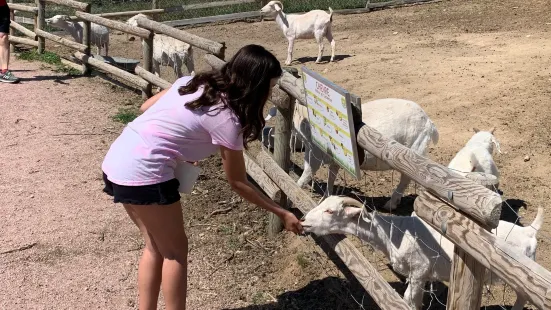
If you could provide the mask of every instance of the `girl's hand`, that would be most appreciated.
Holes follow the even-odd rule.
[[[185,161],[195,166],[198,166],[198,162],[196,161],[197,162]]]
[[[292,213],[287,211],[282,217],[281,220],[283,221],[285,229],[292,232],[296,234],[303,234],[304,232],[303,228],[299,219]]]

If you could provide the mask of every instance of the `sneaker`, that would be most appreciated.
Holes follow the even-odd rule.
[[[0,73],[0,82],[9,83],[16,83],[20,81],[19,78],[15,77],[12,72],[8,70],[8,71],[4,73],[5,74]]]

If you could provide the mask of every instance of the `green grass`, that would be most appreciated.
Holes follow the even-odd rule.
[[[308,260],[303,253],[299,253],[298,255],[297,253],[297,262],[299,266],[303,269],[304,269],[309,266],[309,262]]]
[[[65,73],[72,76],[80,75],[81,72],[71,67],[65,65],[61,62],[61,58],[57,54],[52,52],[46,51],[42,54],[38,53],[36,49],[27,50],[20,53],[17,57],[18,59],[30,61],[37,61],[45,63],[54,66],[54,72],[60,72]]]
[[[112,117],[113,120],[119,122],[123,124],[127,124],[137,118],[139,114],[138,110],[135,108],[120,108],[118,112],[113,116]]]

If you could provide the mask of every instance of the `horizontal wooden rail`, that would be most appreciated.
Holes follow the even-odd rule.
[[[72,61],[68,60],[64,58],[60,58],[62,64],[66,66],[76,70],[82,73],[83,71],[83,66]]]
[[[135,71],[136,74],[145,80],[163,89],[165,89],[170,88],[172,84],[167,81],[148,71],[142,67],[140,66],[136,66]]]
[[[36,37],[36,33],[30,30],[18,23],[12,20],[10,23],[10,27],[22,33],[26,36],[32,38],[30,39],[35,39]]]
[[[87,49],[86,45],[76,42],[72,40],[66,39],[56,35],[52,34],[40,29],[36,29],[36,34],[39,36],[49,40],[71,48],[80,52],[85,53],[86,53]]]
[[[78,10],[85,11],[89,9],[91,4],[87,3],[79,2],[71,0],[44,0],[45,2],[52,3],[65,6],[71,7]]]
[[[33,40],[25,38],[13,36],[9,36],[9,39],[10,43],[22,44],[29,45],[34,47],[38,47],[38,41]]]
[[[217,22],[237,20],[252,19],[252,18],[256,19],[261,17],[260,11],[253,11],[249,12],[244,12],[221,15],[203,17],[184,19],[180,20],[176,20],[164,22],[164,24],[174,27],[211,23]]]
[[[138,26],[172,37],[176,39],[187,43],[191,45],[209,52],[219,57],[220,58],[224,58],[225,50],[224,44],[200,37],[185,31],[177,29],[155,21],[142,17],[137,19]]]
[[[280,199],[282,192],[276,184],[271,180],[257,163],[246,154],[244,156],[246,169],[248,173],[251,177],[262,189],[272,200],[277,201]]]
[[[14,20],[18,23],[22,24],[33,25],[34,25],[34,20],[33,18],[29,18],[25,17],[15,16]]]
[[[157,14],[161,14],[165,12],[165,9],[151,9],[147,10],[128,11],[118,12],[112,12],[106,13],[94,14],[95,16],[107,18],[120,17],[134,16],[138,14],[151,15]]]
[[[106,18],[97,16],[92,14],[81,12],[76,12],[77,17],[90,22],[105,26],[109,28],[118,30],[127,33],[135,35],[145,39],[149,38],[153,34],[149,31],[132,25],[127,24],[123,22],[111,20]]]
[[[30,6],[19,4],[14,3],[10,3],[9,6],[10,10],[14,10],[27,12],[36,13],[38,12],[38,8],[35,6]]]
[[[473,181],[468,179],[444,166],[418,154],[399,143],[385,137],[378,131],[366,125],[362,125],[357,134],[357,142],[359,146],[376,157],[382,160],[396,170],[408,176],[416,182],[463,212],[468,214],[481,223],[491,228],[497,227],[501,215],[502,201],[500,195]]]
[[[406,303],[364,256],[354,245],[350,240],[340,235],[329,235],[320,237],[328,243],[347,266],[352,273],[375,301],[382,309],[395,310],[399,309],[410,310]],[[277,164],[266,152],[261,151],[257,157],[257,161],[259,165],[272,180],[289,198],[300,211],[305,214],[317,205],[308,194],[304,192],[288,174],[282,169]]]
[[[547,270],[525,255],[517,251],[503,240],[497,239],[495,235],[481,227],[469,218],[455,210],[443,201],[422,191],[413,204],[417,215],[432,227],[442,234],[453,243],[461,248],[485,267],[500,278],[517,292],[526,297],[539,309],[551,309],[551,272]],[[444,226],[446,231],[441,231]]]
[[[106,63],[102,61],[88,56],[80,52],[75,52],[75,57],[85,63],[95,67],[106,72],[114,75],[124,80],[132,83],[138,86],[143,89],[148,86],[148,82],[140,77],[132,74],[128,72]]]
[[[228,6],[242,4],[257,3],[257,0],[230,0],[226,1],[218,1],[202,3],[186,4],[187,5],[176,6],[165,8],[165,12],[169,13],[174,12],[193,10],[210,8]]]

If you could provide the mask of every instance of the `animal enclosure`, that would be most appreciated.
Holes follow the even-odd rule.
[[[449,227],[448,228],[449,230]]]

